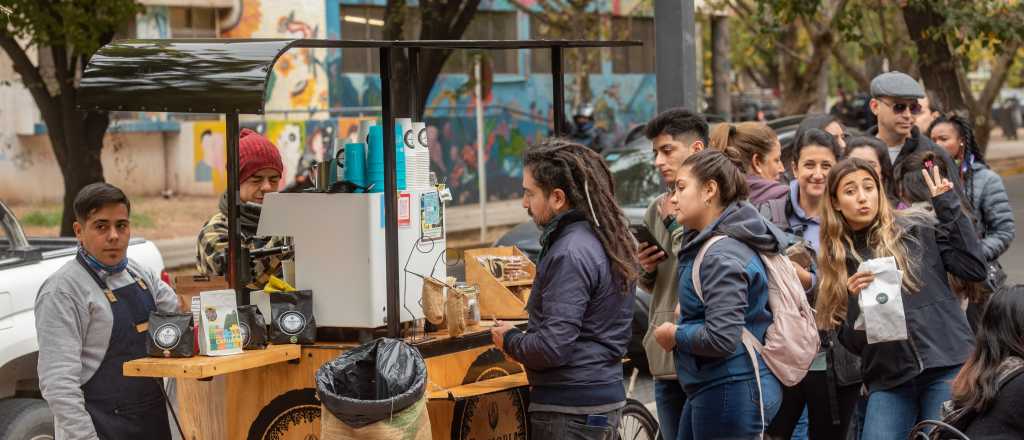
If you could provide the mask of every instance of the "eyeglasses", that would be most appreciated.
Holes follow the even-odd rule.
[[[898,103],[892,104],[884,100],[880,99],[878,101],[884,104],[892,109],[894,113],[898,114],[902,114],[909,109],[912,115],[918,115],[922,113],[923,109],[920,103],[916,102],[910,104],[902,103]]]

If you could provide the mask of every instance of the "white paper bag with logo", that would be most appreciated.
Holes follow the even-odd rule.
[[[858,272],[872,272],[875,276],[875,280],[858,294],[858,302],[861,309],[861,314],[857,319],[854,328],[858,330],[865,330],[868,344],[904,340],[908,339],[906,320],[902,299],[902,272],[897,267],[895,257],[884,257],[865,261],[858,267]]]

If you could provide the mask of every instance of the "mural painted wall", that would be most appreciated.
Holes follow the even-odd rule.
[[[241,18],[236,26],[222,31],[222,36],[229,38],[326,38],[326,23],[325,0],[242,0]],[[326,66],[327,49],[291,49],[279,58],[269,81],[266,107],[268,111],[283,110],[326,110],[329,105],[329,82]]]
[[[521,185],[521,157],[525,147],[550,134],[553,117],[552,82],[549,75],[533,75],[519,79],[503,79],[500,74],[491,93],[485,101],[485,157],[487,169],[489,200],[501,200],[519,197]],[[475,105],[472,89],[466,86],[468,79],[466,75],[441,75],[430,96],[426,113],[433,171],[442,179],[446,177],[455,194],[454,204],[475,203],[479,200],[477,175]],[[635,74],[631,75],[592,75],[590,81],[597,122],[616,138],[625,135],[631,128],[647,122],[656,112],[656,90],[654,74]],[[340,108],[373,105],[368,103],[380,102],[380,79],[374,75],[344,74],[337,80],[344,92],[331,105]],[[566,102],[572,102],[571,90],[567,90]]]
[[[193,130],[193,149],[194,155],[193,165],[194,173],[193,177],[196,182],[202,183],[209,182],[212,186],[213,193],[218,194],[223,193],[227,188],[226,161],[226,142],[225,138],[226,128],[224,123],[219,121],[202,121],[194,123]]]
[[[141,13],[136,15],[136,33],[138,38],[150,38],[165,39],[171,37],[169,29],[169,9],[165,6],[149,6]]]
[[[242,123],[264,134],[281,148],[286,173],[281,185],[287,185],[315,159],[338,144],[354,140],[360,117],[329,117],[325,110],[381,106],[380,78],[376,75],[341,73],[341,50],[293,49],[279,59],[270,78],[267,107],[269,113],[265,122]],[[519,197],[522,150],[548,134],[553,117],[551,76],[529,73],[529,57],[519,57],[521,75],[497,74],[493,88],[485,103],[485,161],[490,199],[505,199]],[[430,94],[426,115],[433,170],[455,190],[455,204],[478,201],[475,108],[467,75],[441,75]],[[223,38],[291,37],[300,38],[338,38],[342,25],[339,9],[347,5],[385,5],[385,0],[242,0],[239,23],[222,31]],[[655,112],[655,79],[653,74],[591,75],[590,84],[598,124],[618,138],[631,128],[647,121]],[[214,193],[222,192],[225,185],[220,161],[223,148],[223,124],[218,122],[193,134],[193,178],[202,183],[209,182]],[[136,19],[139,37],[162,38],[169,36],[167,7],[150,7]],[[631,13],[649,14],[642,0],[605,0],[600,8],[616,14]],[[516,11],[507,0],[483,0],[481,10]],[[294,113],[287,117],[274,111],[309,111],[308,120],[294,120]],[[529,36],[529,20],[520,19],[517,33],[522,39]],[[572,87],[566,89],[566,102],[573,102]],[[570,74],[566,79],[566,85],[575,82]]]

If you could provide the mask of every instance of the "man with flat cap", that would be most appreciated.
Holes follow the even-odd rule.
[[[871,110],[877,117],[877,126],[869,131],[888,146],[890,156],[894,169],[898,169],[901,162],[912,154],[923,149],[929,149],[944,158],[949,168],[947,171],[949,176],[959,176],[955,164],[944,149],[934,144],[928,137],[921,133],[915,123],[916,118],[924,112],[919,100],[925,97],[925,90],[919,83],[907,74],[895,70],[877,76],[871,81],[870,90],[872,97],[869,105]],[[962,190],[960,179],[953,179],[958,192]]]

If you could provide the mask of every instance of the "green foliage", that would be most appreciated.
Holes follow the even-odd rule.
[[[51,210],[39,210],[31,211],[18,219],[19,223],[25,226],[48,227],[56,227],[61,224],[62,214],[61,209],[53,209]],[[130,216],[131,225],[135,228],[152,228],[157,224],[151,215],[140,212],[132,212]]]
[[[108,36],[143,9],[132,0],[0,0],[0,27],[19,40],[25,41],[38,46],[64,46],[74,48],[78,53],[90,54],[99,48],[105,36]]]
[[[944,38],[954,43],[953,47],[957,50],[970,50],[970,44],[958,44],[959,42],[978,43],[983,47],[998,52],[1000,45],[1012,41],[1024,41],[1024,4],[1019,1],[995,0],[973,0],[969,1],[947,0],[908,0],[908,8],[913,9],[932,8],[945,18],[944,24],[934,30],[933,38]]]
[[[49,227],[54,227],[59,226],[61,222],[62,214],[60,210],[51,210],[47,211],[31,211],[19,219],[19,223],[20,223],[26,226]]]

